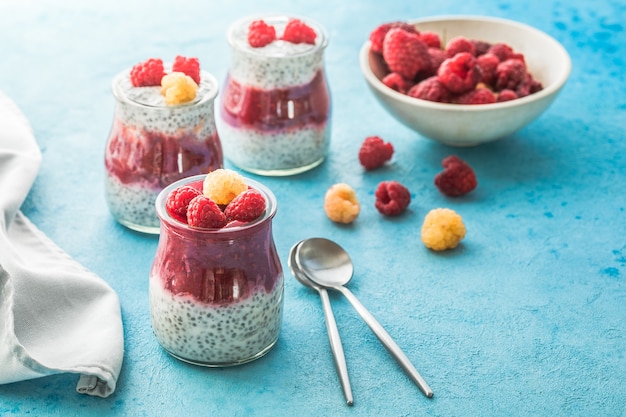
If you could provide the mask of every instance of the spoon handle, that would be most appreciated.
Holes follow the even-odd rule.
[[[323,310],[325,317],[327,330],[330,344],[336,368],[345,397],[347,405],[353,405],[354,402],[348,372],[346,361],[342,344],[326,288],[321,288],[317,288],[322,302]]]
[[[405,354],[383,327],[349,289],[343,286],[332,287],[338,290],[346,297],[373,332],[398,362],[427,398],[433,397],[433,391],[419,373]]]

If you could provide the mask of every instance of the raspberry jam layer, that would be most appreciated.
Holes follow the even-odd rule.
[[[328,87],[322,70],[318,70],[310,83],[291,87],[265,90],[244,85],[238,82],[229,76],[225,82],[224,95],[222,102],[222,119],[232,127],[241,127],[252,128],[264,132],[280,131],[315,126],[322,126],[328,121],[330,109],[330,100]]]
[[[192,296],[199,303],[215,305],[221,305],[240,302],[256,292],[271,293],[282,280],[282,269],[273,239],[272,228],[272,219],[276,211],[276,201],[267,188],[258,183],[248,180],[248,186],[257,190],[266,199],[266,211],[257,219],[247,223],[235,222],[219,229],[206,229],[192,227],[171,216],[165,208],[165,201],[172,190],[181,186],[191,186],[201,191],[205,175],[197,175],[173,184],[164,189],[157,199],[157,211],[162,223],[160,238],[152,269],[152,277],[159,280],[164,289],[174,294],[186,294]]]
[[[220,140],[216,132],[209,136],[202,138],[187,132],[174,135],[127,125],[115,119],[105,154],[105,166],[108,174],[118,178],[122,184],[143,184],[148,187],[159,190],[179,179],[193,175],[205,173],[221,167],[223,158]]]

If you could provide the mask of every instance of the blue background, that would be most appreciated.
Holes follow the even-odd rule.
[[[262,416],[266,415],[513,416],[626,416],[626,142],[626,33],[626,7],[622,1],[482,1],[475,0],[401,1],[207,1],[1,0],[0,5],[0,89],[12,98],[30,120],[44,157],[39,176],[23,208],[26,215],[64,250],[108,282],[120,296],[125,330],[125,358],[116,393],[104,400],[75,393],[76,375],[63,375],[0,386],[0,415]],[[115,223],[107,210],[103,190],[103,153],[114,110],[110,84],[115,73],[151,56],[170,60],[177,54],[199,57],[203,68],[224,80],[230,55],[224,33],[231,22],[249,14],[278,12],[308,16],[324,24],[330,36],[325,62],[333,100],[332,144],[327,162],[307,174],[286,178],[257,178],[275,191],[279,207],[274,223],[275,240],[285,271],[285,319],[279,342],[267,356],[248,365],[225,369],[205,369],[181,363],[164,353],[151,333],[147,295],[148,275],[158,239],[132,232]],[[450,148],[422,138],[387,115],[369,92],[358,68],[358,50],[373,28],[382,22],[445,14],[476,14],[514,19],[541,29],[560,41],[572,56],[572,75],[555,103],[537,120],[511,137],[474,148]],[[288,249],[297,241],[311,236],[331,237],[347,249],[355,262],[355,277],[349,286],[408,354],[436,394],[432,400],[423,397],[345,300],[331,293],[356,398],[353,408],[345,406],[329,349],[318,296],[296,282],[287,268]],[[419,235],[424,215],[435,207],[450,207],[462,215],[468,231],[462,245],[454,251],[434,254],[422,245]],[[469,162],[478,174],[479,187],[460,200],[443,197],[432,184],[443,158],[454,153]],[[324,191],[336,181],[354,186],[363,208],[357,221],[349,227],[331,223],[322,211]],[[374,189],[381,180],[398,180],[410,189],[413,198],[407,213],[396,219],[383,218],[374,207]],[[393,162],[384,169],[365,173],[355,158],[362,140],[376,134],[393,143],[396,150]]]

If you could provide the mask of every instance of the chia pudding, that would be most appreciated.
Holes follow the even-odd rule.
[[[202,176],[194,176],[166,187],[156,200],[157,211],[162,223],[158,247],[151,270],[149,287],[151,320],[155,336],[164,349],[181,360],[204,366],[227,366],[245,363],[263,356],[277,341],[282,321],[284,277],[273,239],[271,223],[276,211],[276,200],[270,190],[255,181],[248,180],[248,185],[260,192],[267,201],[266,212],[259,218],[249,223],[239,223],[219,229],[203,229],[191,227],[171,217],[165,209],[165,201],[170,191],[183,184],[202,189]]]
[[[166,105],[159,86],[149,87],[134,87],[131,83],[128,69],[115,77],[112,84],[115,106],[114,119],[105,150],[105,190],[108,207],[113,216],[122,224],[132,229],[148,233],[159,233],[159,221],[154,208],[157,195],[166,186],[182,178],[211,171],[223,166],[222,146],[216,128],[214,113],[214,102],[218,92],[217,82],[213,76],[203,70],[196,98],[191,102],[179,105]]]
[[[228,31],[228,38],[232,51],[231,63],[223,88],[220,107],[221,118],[220,131],[226,157],[239,168],[262,175],[291,175],[311,169],[323,162],[330,144],[331,99],[325,76],[323,53],[328,41],[325,31],[318,25],[302,18],[316,33],[315,44],[293,43],[279,39],[289,18],[284,16],[266,18],[262,19],[276,28],[278,39],[263,47],[251,47],[247,40],[247,31],[250,24],[255,18],[244,19],[233,24]]]

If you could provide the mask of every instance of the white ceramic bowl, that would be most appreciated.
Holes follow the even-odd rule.
[[[542,90],[525,97],[501,103],[474,105],[447,104],[418,99],[397,92],[383,84],[380,80],[386,71],[381,55],[370,52],[370,41],[366,41],[360,52],[360,66],[368,85],[378,101],[394,118],[425,137],[453,146],[472,146],[506,137],[525,126],[539,116],[555,99],[567,80],[571,69],[571,58],[561,44],[543,32],[524,24],[504,19],[478,16],[439,16],[410,21],[421,31],[431,31],[439,34],[444,46],[451,37],[459,36],[494,43],[506,43],[516,51],[524,54],[528,70],[543,86]]]

